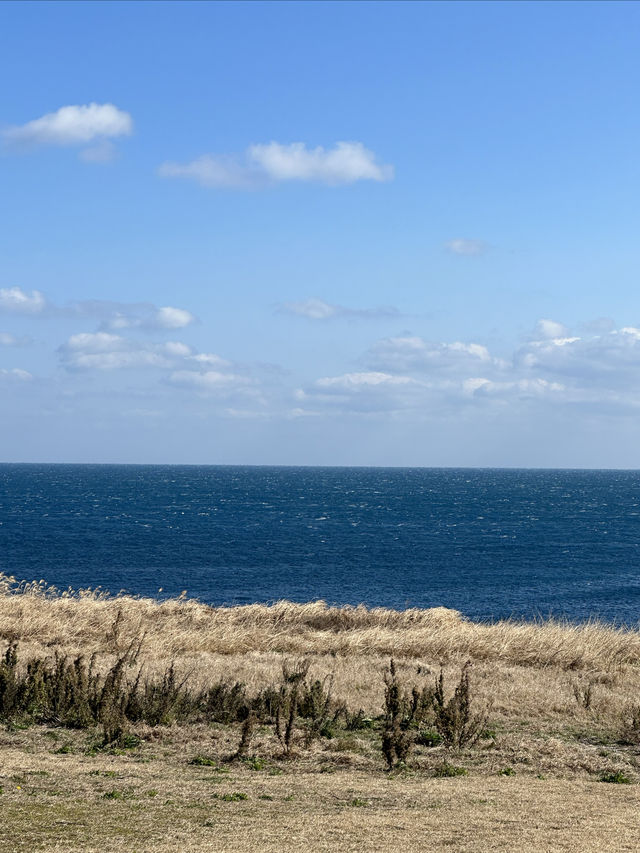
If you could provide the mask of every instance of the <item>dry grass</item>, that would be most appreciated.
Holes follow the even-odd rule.
[[[573,625],[556,622],[475,624],[449,609],[395,611],[360,607],[333,608],[321,603],[215,608],[184,598],[162,602],[86,591],[61,594],[41,584],[19,585],[0,575],[0,638],[18,640],[22,661],[37,655],[100,653],[106,666],[134,640],[143,637],[142,656],[149,674],[162,671],[172,660],[196,688],[223,679],[243,681],[251,693],[281,680],[283,660],[304,656],[311,662],[310,678],[334,677],[334,699],[375,717],[384,707],[384,670],[393,654],[403,685],[431,687],[443,663],[449,694],[464,662],[472,661],[472,684],[478,708],[491,701],[490,734],[479,746],[453,754],[442,747],[414,749],[406,773],[385,774],[378,732],[360,731],[320,740],[285,763],[272,728],[261,726],[250,749],[267,764],[259,773],[238,761],[226,772],[188,765],[188,757],[201,753],[223,762],[238,745],[240,726],[137,727],[143,746],[126,755],[85,753],[92,733],[36,728],[0,733],[0,852],[26,850],[226,851],[299,849],[313,851],[406,849],[513,850],[637,850],[638,785],[606,785],[598,781],[600,774],[620,772],[635,782],[640,778],[639,744],[624,741],[634,706],[640,705],[640,633],[600,624]],[[467,769],[468,777],[446,779],[433,778],[443,760]],[[213,793],[247,793],[248,799],[228,803]],[[53,749],[68,741],[71,754],[57,755]],[[103,798],[111,790],[124,791],[124,797]]]
[[[537,668],[558,667],[567,670],[613,670],[624,664],[640,664],[640,633],[595,622],[576,625],[562,622],[524,623],[505,621],[483,625],[465,620],[459,612],[444,608],[395,610],[357,606],[331,607],[320,601],[300,605],[284,601],[267,606],[259,604],[233,607],[213,607],[182,597],[161,602],[152,599],[105,595],[90,590],[60,593],[42,582],[18,585],[13,578],[0,574],[0,626],[3,634],[48,647],[58,645],[73,650],[104,650],[109,644],[114,651],[144,633],[147,657],[163,659],[194,654],[243,654],[256,651],[303,655],[374,655],[447,660],[463,658]]]

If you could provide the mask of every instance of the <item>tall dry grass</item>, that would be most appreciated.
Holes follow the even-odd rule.
[[[60,647],[71,652],[116,652],[143,636],[146,659],[163,659],[203,654],[236,655],[252,652],[275,652],[293,655],[381,656],[448,661],[470,660],[536,668],[557,668],[568,671],[586,670],[611,671],[625,665],[637,666],[640,662],[640,632],[593,621],[577,624],[550,619],[531,623],[509,620],[488,624],[470,622],[457,611],[444,608],[396,610],[358,606],[329,607],[323,600],[300,605],[284,600],[271,605],[258,604],[232,607],[214,607],[183,597],[162,601],[125,595],[112,596],[100,590],[60,591],[43,582],[19,583],[13,578],[0,573],[0,637],[25,643],[34,648]]]

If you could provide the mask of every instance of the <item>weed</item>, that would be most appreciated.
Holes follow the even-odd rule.
[[[357,797],[350,800],[349,805],[353,807],[367,807],[370,803],[367,801]]]
[[[468,775],[468,771],[464,767],[454,766],[447,762],[444,762],[434,769],[434,777],[439,778],[448,778]]]
[[[373,719],[365,715],[364,711],[361,709],[355,714],[351,714],[347,711],[345,711],[345,728],[349,731],[354,731],[367,729],[371,729],[374,727],[374,723]]]
[[[275,732],[283,748],[283,754],[286,758],[291,756],[294,743],[294,728],[299,705],[301,686],[308,672],[310,664],[310,660],[301,660],[291,666],[286,660],[282,666],[283,683],[280,689],[275,716]]]
[[[267,762],[263,759],[257,756],[252,756],[252,757],[244,759],[244,764],[250,769],[254,771],[262,771],[267,769]]]
[[[620,784],[632,784],[633,780],[622,771],[616,771],[614,772],[602,772],[599,777],[599,781],[607,783]]]
[[[431,691],[420,691],[414,687],[410,695],[402,689],[396,671],[395,661],[391,659],[389,667],[384,675],[385,687],[385,704],[384,727],[382,738],[382,749],[389,771],[399,763],[405,763],[414,743],[414,735],[411,729],[413,725],[419,724],[424,718],[427,709],[431,703]]]
[[[512,777],[516,775],[516,771],[511,767],[506,767],[499,771],[499,775],[510,777]]]
[[[227,771],[222,771],[222,768],[218,767],[218,762],[213,758],[207,756],[201,755],[197,755],[189,760],[188,764],[196,766],[204,766],[211,767],[218,771],[225,772]]]
[[[119,748],[126,750],[138,748],[141,745],[142,741],[137,735],[129,733],[125,733],[118,739],[118,744]]]
[[[213,798],[226,802],[234,802],[243,801],[248,799],[248,795],[244,793],[240,792],[233,792],[219,795],[217,794],[213,794]]]
[[[251,743],[256,720],[256,713],[252,709],[248,714],[243,724],[242,729],[241,738],[236,751],[232,758],[234,760],[244,757]]]
[[[416,738],[416,743],[420,745],[432,748],[442,744],[442,737],[435,729],[424,729],[419,732]]]
[[[444,675],[442,667],[436,681],[433,696],[435,715],[434,725],[446,746],[459,750],[465,746],[472,746],[479,740],[484,729],[489,711],[489,706],[483,711],[474,714],[473,707],[474,702],[470,678],[471,661],[462,668],[459,682],[455,689],[454,694],[447,702],[445,698]]]
[[[124,800],[129,799],[133,796],[133,792],[131,789],[123,790],[114,789],[103,794],[103,798],[109,800]]]

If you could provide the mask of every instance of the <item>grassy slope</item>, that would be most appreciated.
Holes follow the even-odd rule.
[[[236,677],[255,689],[278,681],[283,658],[304,654],[312,658],[312,677],[334,673],[336,698],[373,716],[381,711],[384,687],[382,675],[392,653],[406,684],[430,685],[442,661],[451,686],[465,660],[472,660],[477,705],[493,702],[490,723],[496,737],[454,756],[441,749],[416,748],[408,772],[386,774],[376,733],[344,733],[282,762],[272,729],[263,726],[251,747],[263,769],[241,762],[222,764],[239,740],[238,728],[193,726],[139,729],[143,746],[121,754],[85,754],[92,733],[33,727],[23,731],[0,731],[0,850],[154,850],[381,850],[385,849],[534,850],[637,850],[639,786],[600,783],[599,774],[620,771],[636,782],[640,774],[639,746],[620,743],[632,705],[640,703],[640,634],[596,625],[578,627],[553,623],[476,625],[447,610],[393,612],[360,608],[329,608],[321,603],[214,609],[185,599],[166,602],[95,596],[61,597],[34,585],[17,594],[11,580],[0,577],[0,637],[19,639],[22,659],[58,649],[71,653],[100,651],[108,659],[144,633],[143,657],[150,671],[163,669],[171,659],[197,683]],[[467,777],[438,779],[432,774],[444,760],[469,770]],[[187,764],[197,754],[211,755],[225,772]],[[220,795],[246,793],[247,799],[228,803]],[[590,707],[580,698],[591,684]],[[509,767],[516,775],[500,775]]]

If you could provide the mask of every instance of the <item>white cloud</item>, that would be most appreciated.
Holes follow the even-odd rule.
[[[205,186],[215,188],[235,188],[254,189],[284,182],[293,181],[315,182],[333,186],[349,184],[362,180],[386,181],[393,179],[393,166],[377,164],[374,153],[359,142],[337,142],[331,150],[320,146],[310,149],[303,143],[281,144],[277,142],[249,146],[242,157],[234,156],[204,155],[186,164],[167,162],[160,166],[159,174],[164,177],[179,177],[190,178]]]
[[[6,142],[13,146],[57,145],[64,146],[87,144],[97,139],[106,139],[131,134],[133,127],[131,115],[109,103],[103,104],[91,103],[87,105],[69,105],[19,126],[12,126],[1,132]]]
[[[231,366],[231,362],[227,361],[216,354],[210,353],[200,353],[190,356],[190,359],[200,365],[205,367],[228,368]]]
[[[567,338],[569,333],[567,328],[562,324],[550,319],[540,319],[536,324],[533,334],[534,340],[556,339]]]
[[[98,332],[73,334],[58,350],[62,365],[70,371],[101,371],[155,369],[165,373],[161,381],[172,386],[195,390],[201,395],[222,394],[227,397],[235,393],[256,398],[259,394],[256,389],[257,382],[250,374],[249,368],[236,365],[212,353],[198,353],[182,341],[171,341],[160,343],[130,339],[112,332],[100,331]]]
[[[578,336],[532,341],[516,352],[514,362],[517,366],[565,377],[572,377],[574,382],[579,386],[595,383],[613,388],[622,386],[632,389],[640,387],[640,329],[633,327],[624,327],[604,334],[585,337]]]
[[[232,373],[226,373],[215,370],[207,370],[203,372],[199,372],[187,370],[181,370],[171,373],[168,381],[172,384],[184,387],[194,388],[203,391],[213,391],[230,386],[247,385],[252,384],[252,380],[248,377]]]
[[[187,326],[194,322],[194,317],[190,312],[183,309],[167,306],[158,309],[155,315],[155,322],[159,328],[173,329],[182,328]]]
[[[563,384],[539,378],[531,379],[522,379],[513,381],[499,382],[484,378],[478,377],[464,380],[462,384],[463,392],[471,396],[506,396],[511,397],[515,394],[521,399],[529,397],[544,397],[550,394],[557,394],[566,390]]]
[[[396,308],[389,306],[370,309],[351,309],[341,305],[331,304],[316,298],[310,298],[304,301],[283,303],[279,307],[280,312],[303,317],[313,320],[326,320],[334,318],[373,319],[387,317],[396,317],[400,315]]]
[[[352,391],[360,388],[385,387],[404,386],[416,382],[409,377],[403,376],[396,376],[380,372],[362,372],[360,373],[349,373],[334,377],[326,377],[318,379],[315,384],[318,388],[327,389],[347,390]]]
[[[32,380],[33,378],[32,374],[25,370],[19,368],[5,369],[0,368],[0,379],[7,380],[12,380],[20,382],[26,382]]]
[[[196,317],[186,309],[172,306],[157,306],[152,303],[126,303],[104,300],[82,300],[66,305],[59,305],[48,301],[42,292],[34,290],[29,293],[18,287],[0,289],[0,312],[27,314],[44,314],[50,317],[93,317],[101,321],[100,331],[116,331],[134,328],[146,330],[170,330],[184,328],[196,322]]]
[[[504,363],[501,359],[493,358],[487,348],[481,344],[457,342],[449,343],[431,342],[417,336],[406,335],[384,339],[376,343],[364,357],[368,366],[381,370],[405,372],[409,371],[425,374],[435,371],[472,369],[480,363],[499,369],[503,369]]]
[[[29,294],[18,287],[0,289],[0,311],[13,313],[32,314],[40,313],[46,308],[47,304],[43,295],[40,291],[34,290]]]
[[[488,250],[488,245],[483,241],[475,239],[457,238],[445,242],[445,248],[454,254],[464,256],[478,256],[483,254]]]
[[[379,412],[393,412],[413,407],[424,396],[426,387],[424,383],[411,377],[394,375],[378,371],[366,371],[319,378],[305,389],[297,389],[293,395],[294,399],[303,405],[292,410],[298,414],[294,416],[289,409],[289,417],[297,417],[313,413],[315,417],[325,411],[358,413],[364,415]]]
[[[314,298],[311,298],[301,302],[293,302],[283,303],[280,307],[281,311],[315,320],[324,320],[335,316],[338,312],[338,306],[327,303],[322,300]]]
[[[88,300],[74,303],[70,309],[71,313],[102,318],[100,329],[104,331],[120,331],[128,329],[157,330],[169,330],[183,328],[195,322],[196,318],[187,310],[170,306],[158,307],[150,303],[133,303],[129,304],[98,300]]]
[[[171,341],[160,344],[136,341],[106,332],[96,333],[81,333],[71,336],[68,341],[59,348],[62,362],[67,369],[84,370],[92,369],[105,370],[128,368],[173,368],[180,360],[190,357],[192,349],[181,342]]]

